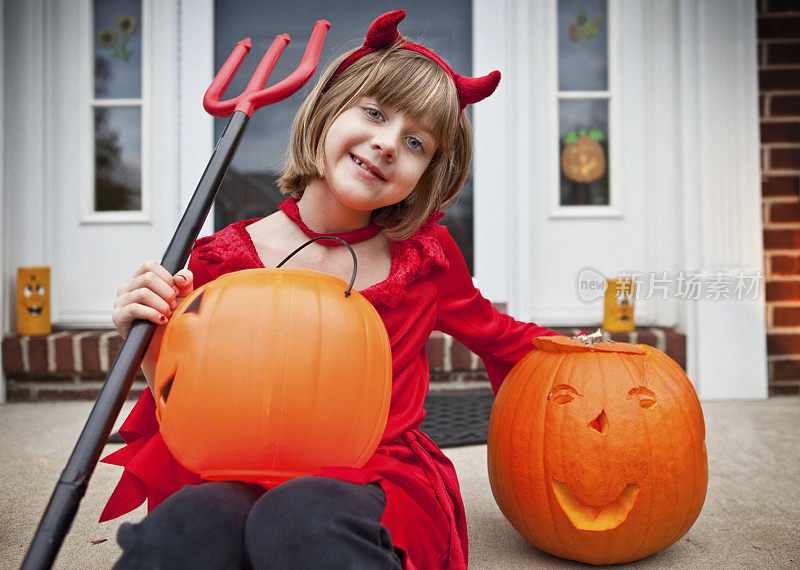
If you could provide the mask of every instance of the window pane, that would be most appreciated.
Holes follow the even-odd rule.
[[[141,32],[141,0],[96,0],[94,4],[94,36],[95,81],[94,88],[95,98],[141,98],[141,55],[142,51]]]
[[[558,9],[559,90],[564,91],[589,90],[606,91],[608,87],[607,11],[606,0],[559,0]]]
[[[141,210],[141,109],[137,107],[108,107],[94,109],[95,145],[95,211]]]
[[[608,100],[567,100],[560,102],[560,159],[561,163],[560,188],[560,202],[561,206],[580,205],[609,205],[608,138]]]
[[[223,97],[234,97],[245,88],[260,59],[277,34],[288,33],[292,39],[278,62],[267,85],[275,84],[294,70],[301,58],[316,19],[324,18],[332,23],[323,47],[317,74],[297,95],[257,112],[248,126],[247,134],[227,174],[215,203],[215,230],[238,220],[264,216],[277,210],[277,206],[283,199],[275,183],[282,169],[292,121],[305,95],[309,93],[323,68],[342,51],[359,46],[376,15],[397,9],[396,3],[385,0],[370,2],[366,10],[362,4],[316,0],[301,3],[288,3],[275,0],[258,2],[243,0],[216,2],[215,25],[215,69],[219,69],[238,41],[250,36],[253,47]],[[460,74],[471,75],[472,23],[471,1],[467,0],[449,0],[438,2],[410,0],[402,4],[408,15],[400,24],[400,31],[437,52]],[[472,261],[472,176],[466,181],[460,200],[449,208],[445,221],[471,267]],[[214,136],[220,137],[228,119],[217,119]]]

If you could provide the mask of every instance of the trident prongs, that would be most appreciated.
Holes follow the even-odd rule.
[[[298,67],[287,77],[278,83],[266,89],[264,87],[279,57],[290,40],[289,36],[285,34],[278,35],[263,57],[244,91],[235,98],[222,101],[221,98],[250,49],[251,43],[249,38],[238,43],[207,90],[203,100],[204,107],[209,114],[218,117],[230,116],[234,111],[242,111],[250,117],[255,110],[263,106],[283,100],[297,91],[308,81],[315,71],[326,32],[331,25],[326,21],[321,19],[314,26],[311,37]]]

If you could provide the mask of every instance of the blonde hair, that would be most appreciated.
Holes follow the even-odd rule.
[[[409,196],[401,202],[372,211],[372,220],[385,228],[385,234],[392,240],[407,239],[423,225],[431,212],[441,209],[455,197],[466,179],[472,152],[472,132],[467,116],[459,111],[458,95],[454,83],[438,64],[426,56],[395,44],[386,49],[364,55],[346,68],[329,84],[330,78],[339,66],[352,52],[346,53],[328,66],[315,87],[302,104],[294,120],[285,167],[278,184],[284,194],[300,197],[310,180],[324,177],[324,141],[331,124],[345,110],[351,107],[362,97],[371,97],[412,117],[436,138],[438,146],[426,170]]]

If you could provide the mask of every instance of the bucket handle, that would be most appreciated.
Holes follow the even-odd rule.
[[[353,259],[353,272],[347,289],[343,295],[348,298],[351,294],[354,282],[356,278],[357,270],[357,256],[349,243],[342,239],[334,236],[320,236],[309,240],[297,248],[292,252],[275,267],[279,268],[292,257],[307,246],[319,240],[331,240],[340,242],[342,245],[346,246]]]

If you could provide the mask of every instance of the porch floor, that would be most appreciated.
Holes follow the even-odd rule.
[[[634,564],[634,568],[795,568],[800,566],[800,397],[777,397],[757,402],[704,402],[710,472],[708,492],[703,512],[691,530],[672,547]],[[91,401],[0,404],[0,499],[4,506],[0,513],[0,568],[18,568],[49,497],[89,413],[92,402]],[[465,503],[470,536],[470,569],[549,568],[577,568],[583,566],[549,556],[529,545],[506,521],[493,500],[487,474],[485,444],[444,449],[457,468]],[[117,467],[101,464],[96,469],[73,526],[62,547],[55,568],[109,568],[119,553],[115,540],[116,529],[123,520],[136,521],[145,515],[144,507],[117,520],[98,525],[99,513],[121,473]],[[120,446],[110,444],[104,455]],[[126,417],[130,401],[121,415]]]

